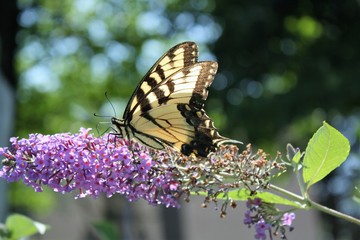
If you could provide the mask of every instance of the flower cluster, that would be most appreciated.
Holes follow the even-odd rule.
[[[76,198],[88,196],[97,197],[102,193],[109,197],[117,193],[123,195],[130,201],[143,199],[154,205],[164,204],[168,207],[179,207],[179,199],[182,195],[188,202],[191,194],[195,193],[205,196],[203,207],[211,202],[215,204],[217,209],[218,199],[222,200],[221,217],[225,217],[228,205],[235,209],[237,204],[229,196],[233,190],[245,189],[252,195],[262,189],[267,189],[273,170],[284,171],[282,164],[267,159],[267,154],[260,149],[253,154],[250,143],[241,153],[235,145],[222,146],[206,158],[200,158],[193,155],[188,157],[170,148],[160,151],[150,149],[133,142],[118,138],[116,134],[106,134],[101,137],[95,137],[90,133],[90,129],[81,129],[77,134],[64,133],[52,135],[30,134],[28,139],[10,138],[11,146],[7,148],[0,148],[0,156],[4,156],[3,166],[0,172],[0,176],[9,182],[22,181],[27,185],[32,187],[37,191],[42,191],[44,185],[60,193],[78,192]],[[264,203],[258,198],[247,202],[248,210],[245,215],[245,225],[255,225],[257,239],[266,239],[266,232],[271,233],[271,229],[276,227],[275,234],[279,228],[284,238],[284,226],[290,226],[295,214],[286,214],[274,221],[274,216],[279,213],[272,204]]]
[[[22,180],[26,184],[32,187],[37,191],[42,191],[42,186],[47,186],[57,192],[66,193],[78,190],[78,197],[92,196],[97,197],[103,192],[108,198],[117,193],[124,195],[128,200],[133,201],[142,198],[154,205],[162,204],[173,207],[178,207],[179,187],[179,182],[174,176],[174,171],[168,164],[164,164],[166,157],[158,154],[155,161],[148,149],[135,144],[129,149],[128,145],[114,135],[108,134],[98,139],[89,133],[90,129],[80,129],[78,134],[65,133],[52,135],[31,134],[28,139],[10,138],[11,148],[0,148],[0,154],[6,158],[3,162],[3,166],[0,172],[0,177],[10,182]]]
[[[295,214],[291,212],[286,212],[281,216],[283,217],[278,217],[280,211],[276,209],[273,204],[265,203],[259,198],[252,199],[248,199],[246,204],[247,208],[245,215],[244,224],[249,226],[254,225],[256,230],[255,239],[265,240],[268,233],[271,240],[273,235],[277,235],[281,234],[281,239],[286,239],[285,233],[286,231],[285,226],[289,227],[289,230],[292,231],[294,227],[291,227],[292,222],[295,218]],[[271,230],[274,229],[274,231]]]
[[[235,145],[222,146],[207,158],[199,158],[192,155],[187,157],[169,148],[164,151],[157,151],[149,149],[138,144],[120,139],[114,134],[107,134],[102,137],[98,138],[89,133],[90,129],[80,129],[78,134],[63,133],[52,135],[30,134],[28,139],[10,138],[11,148],[0,148],[0,154],[6,158],[3,162],[3,167],[0,172],[0,176],[10,182],[22,180],[26,184],[32,187],[37,191],[42,191],[42,186],[48,186],[57,192],[64,193],[78,190],[78,197],[84,197],[88,195],[96,197],[103,192],[109,197],[117,193],[124,195],[131,201],[142,198],[153,204],[166,204],[166,206],[178,206],[178,199],[183,194],[188,201],[191,192],[202,192],[207,195],[204,202],[205,205],[210,202],[218,203],[217,198],[220,193],[225,194],[231,190],[242,188],[249,188],[254,185],[256,189],[266,188],[273,169],[282,169],[280,165],[266,159],[267,155],[262,150],[252,153],[250,144],[241,153]],[[226,216],[226,208],[229,202],[225,201],[222,207],[222,216]]]

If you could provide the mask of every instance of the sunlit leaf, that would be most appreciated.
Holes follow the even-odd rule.
[[[303,207],[299,202],[293,201],[287,199],[269,192],[258,192],[254,195],[250,197],[250,191],[246,189],[243,189],[239,190],[235,190],[228,192],[225,196],[224,194],[220,194],[216,197],[219,199],[226,199],[231,198],[232,200],[243,201],[247,201],[249,197],[251,199],[257,198],[261,198],[263,202],[271,203],[275,204],[279,204],[296,207],[297,208],[303,208]],[[201,192],[197,194],[204,196],[207,196],[207,192]]]
[[[349,141],[337,130],[325,122],[324,122],[323,126],[319,128],[310,140],[306,149],[304,158],[303,177],[304,181],[307,185],[307,189],[312,185],[325,177],[342,163],[345,161],[349,153],[350,149]]]
[[[37,233],[44,234],[49,227],[46,225],[39,222],[34,221],[31,219],[23,215],[19,214],[14,214],[10,216],[9,216],[6,221],[6,226],[9,231],[10,231],[11,235],[10,239],[19,239],[25,237],[30,236]]]

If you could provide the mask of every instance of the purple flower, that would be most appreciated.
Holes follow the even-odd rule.
[[[0,148],[0,155],[5,157],[10,164],[5,164],[0,171],[0,176],[9,182],[21,180],[26,184],[32,187],[37,191],[41,191],[45,184],[56,192],[65,193],[78,190],[77,198],[89,195],[96,198],[103,192],[108,198],[117,193],[124,195],[130,201],[135,201],[142,198],[154,205],[164,204],[168,207],[179,207],[178,199],[181,194],[180,183],[171,172],[166,171],[167,166],[157,159],[152,157],[147,148],[134,146],[130,150],[123,140],[117,139],[115,135],[107,134],[100,138],[95,137],[89,133],[90,129],[81,128],[78,134],[63,133],[52,135],[30,134],[28,139],[10,138],[11,148]]]
[[[295,213],[291,213],[293,212],[289,213],[285,213],[282,218],[281,221],[282,219],[282,225],[285,226],[291,226],[292,222],[295,218]]]
[[[265,231],[270,229],[271,227],[272,226],[268,223],[266,223],[264,219],[261,219],[260,221],[256,223],[255,227],[256,231],[255,237],[256,239],[260,239],[265,240],[266,238],[266,236]]]
[[[250,209],[254,207],[259,207],[262,203],[262,202],[261,198],[253,198],[255,199],[248,198],[247,203],[246,201],[246,206],[249,210]]]
[[[169,189],[172,191],[176,191],[177,190],[179,186],[179,182],[177,181],[173,181],[173,180],[169,182]]]
[[[255,239],[259,239],[264,240],[266,239],[266,234],[262,232],[257,232],[255,235]]]
[[[259,233],[264,233],[265,231],[270,229],[271,227],[272,226],[268,223],[266,223],[264,219],[261,219],[260,221],[256,223],[255,228],[258,234]]]
[[[259,206],[263,203],[262,202],[261,198],[254,198],[253,200],[253,204],[258,207]]]
[[[252,208],[253,200],[250,198],[249,197],[246,203],[246,207],[249,209],[251,209]]]
[[[248,209],[245,213],[245,214],[244,224],[249,225],[249,228],[251,223],[252,225],[252,222],[251,211],[249,210]]]

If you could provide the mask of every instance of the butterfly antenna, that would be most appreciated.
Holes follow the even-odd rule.
[[[112,108],[115,115],[116,115],[116,112],[114,107],[107,94],[107,92],[105,92],[105,96],[107,100],[111,106],[111,108]],[[96,113],[94,113],[95,118],[96,117],[99,117],[106,118],[104,117],[108,118],[113,116],[105,115],[100,115]]]
[[[108,127],[103,131],[101,131],[102,133],[100,134],[100,128],[101,124],[108,124],[112,122],[106,121],[105,122],[101,122],[97,123],[96,127],[98,135],[103,135],[104,134],[110,130],[110,129],[114,131],[115,132],[116,132],[114,128],[110,127]],[[105,96],[110,105],[113,110],[113,111],[116,116],[116,112],[114,107],[108,96],[107,92],[105,92]],[[96,117],[106,118],[110,118],[114,116],[104,115],[100,115],[96,113],[92,114]]]
[[[116,112],[114,106],[110,100],[108,96],[107,92],[105,92],[105,96],[107,100],[111,106],[112,110],[113,108],[114,115],[116,118]]]

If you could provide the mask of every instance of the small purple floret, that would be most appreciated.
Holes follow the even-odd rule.
[[[266,221],[262,219],[255,225],[256,233],[255,237],[256,239],[260,239],[264,240],[266,239],[266,235],[265,231],[269,230],[271,227],[271,225],[270,224],[265,222]]]
[[[295,218],[295,213],[291,213],[293,212],[289,213],[285,213],[282,218],[281,221],[282,219],[282,225],[285,226],[291,226],[292,224],[292,222]]]

